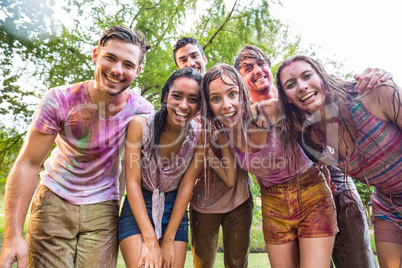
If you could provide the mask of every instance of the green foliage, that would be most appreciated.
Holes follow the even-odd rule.
[[[375,242],[374,233],[370,233],[370,244],[372,249],[376,256],[377,255],[378,255],[376,250],[376,246]]]
[[[232,64],[235,56],[239,50],[247,44],[252,44],[258,46],[266,52],[269,58],[274,59],[281,55],[285,55],[292,52],[292,47],[296,48],[300,45],[298,39],[294,42],[284,33],[287,32],[287,26],[283,25],[280,21],[272,19],[269,12],[270,1],[252,1],[247,3],[236,1],[230,6],[226,6],[226,1],[215,1],[215,4],[209,6],[205,13],[197,20],[193,31],[188,34],[197,38],[203,47],[209,61],[207,68],[211,67],[217,63],[222,62]]]
[[[95,3],[88,0],[70,0],[66,2],[49,0],[41,2],[37,1],[18,0],[13,3],[8,2],[2,7],[7,19],[0,21],[2,37],[0,49],[3,53],[2,64],[11,68],[0,68],[4,71],[13,69],[19,70],[15,73],[5,74],[3,84],[10,85],[14,82],[8,76],[21,77],[24,72],[42,82],[40,90],[32,89],[24,92],[39,95],[47,88],[93,78],[93,65],[90,60],[91,52],[103,30],[108,26],[115,24],[123,24],[141,30],[147,37],[152,46],[151,51],[147,53],[142,72],[134,82],[133,87],[138,88],[141,94],[156,104],[160,90],[167,78],[176,68],[172,56],[172,46],[177,38],[184,35],[189,35],[198,39],[203,46],[209,62],[208,68],[218,62],[233,63],[233,59],[239,49],[248,43],[257,45],[264,49],[270,57],[275,58],[279,55],[285,55],[293,53],[299,45],[299,40],[293,42],[287,38],[287,28],[277,20],[272,19],[269,12],[270,2],[265,0],[253,1],[246,4],[239,1],[232,2],[220,0],[201,1],[193,0],[133,0],[99,1]],[[18,67],[10,60],[14,56],[20,56],[21,62]],[[65,18],[55,18],[56,10],[63,10]],[[18,87],[11,88],[16,93]],[[14,102],[11,110],[16,107]],[[19,98],[15,102],[21,102]],[[15,110],[16,115],[20,111]]]
[[[177,68],[172,57],[172,48],[176,39],[184,35],[196,37],[203,47],[208,60],[207,69],[219,62],[232,64],[235,55],[245,44],[253,44],[262,48],[273,61],[298,52],[300,40],[289,38],[287,26],[272,18],[269,13],[271,2],[266,0],[252,1],[248,2],[216,0],[203,1],[191,0],[129,0],[101,1],[79,0],[59,1],[53,0],[39,1],[18,0],[4,3],[2,10],[6,16],[0,27],[0,57],[3,87],[0,91],[0,101],[8,105],[0,107],[0,114],[7,114],[11,111],[15,117],[28,119],[33,111],[23,99],[27,96],[41,96],[46,88],[93,78],[93,64],[91,60],[91,53],[104,29],[112,24],[122,24],[141,30],[146,36],[152,47],[144,62],[143,70],[132,86],[153,103],[158,103],[160,90],[170,74]],[[22,142],[19,132],[8,130],[0,142],[4,152],[1,156],[6,160],[1,167],[3,181]],[[32,76],[43,84],[22,89],[17,77]],[[255,201],[254,218],[261,220],[260,204]],[[259,193],[257,184],[254,177],[253,196],[258,199]],[[54,17],[56,10],[63,10],[63,18]],[[11,60],[16,55],[22,60],[18,64]],[[11,138],[16,138],[19,142],[12,143],[14,147],[8,145]]]
[[[373,190],[373,186],[369,186],[363,183],[352,178],[353,181],[360,196],[363,203],[364,204],[367,206],[370,202],[372,190]]]
[[[6,181],[7,176],[18,154],[19,148],[22,146],[24,133],[21,134],[10,131],[10,134],[0,129],[0,189],[4,190],[4,186]]]
[[[290,40],[287,35],[287,28],[277,20],[272,19],[269,13],[271,2],[266,0],[252,1],[248,3],[238,1],[211,0],[207,1],[189,0],[124,0],[108,1],[72,0],[65,1],[57,0],[4,0],[0,10],[0,48],[0,82],[3,86],[0,90],[0,113],[15,122],[21,122],[11,130],[3,130],[10,139],[26,129],[34,107],[47,88],[92,79],[94,65],[91,60],[91,53],[104,29],[112,24],[121,24],[141,30],[146,36],[152,46],[143,64],[143,70],[132,86],[144,96],[158,107],[160,90],[170,74],[177,69],[172,56],[172,48],[177,38],[184,35],[196,37],[203,46],[209,62],[207,68],[218,62],[233,63],[234,55],[246,44],[254,44],[264,49],[271,59],[296,52],[300,42]],[[17,153],[18,148],[3,147]]]
[[[261,202],[261,197],[260,188],[256,179],[255,175],[249,173],[249,177],[252,185],[252,187],[250,187],[250,191],[254,201],[253,216],[253,220],[255,221],[262,222]]]

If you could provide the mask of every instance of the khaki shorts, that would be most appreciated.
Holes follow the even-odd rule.
[[[32,203],[27,235],[27,239],[29,247],[28,260],[28,267],[116,267],[118,247],[117,238],[118,216],[118,200],[112,200],[100,203],[87,205],[74,205],[69,203],[62,199],[45,186],[41,185],[38,189]]]
[[[262,209],[264,238],[267,244],[285,244],[299,237],[306,238],[312,238],[334,236],[338,231],[336,216],[336,211],[331,192],[319,168],[315,166],[313,166],[296,178],[280,184],[261,188]]]

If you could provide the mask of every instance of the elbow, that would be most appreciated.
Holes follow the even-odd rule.
[[[229,183],[231,184],[227,184],[225,185],[229,188],[233,188],[235,185],[235,183]]]
[[[234,179],[233,181],[225,182],[226,186],[229,188],[233,188],[235,186],[236,182]]]

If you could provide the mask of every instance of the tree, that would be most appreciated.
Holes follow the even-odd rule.
[[[238,0],[233,1],[215,0],[204,1],[192,0],[119,0],[112,1],[70,0],[66,1],[58,0],[3,0],[0,11],[0,82],[3,86],[0,90],[0,114],[4,117],[19,123],[3,129],[0,147],[6,149],[0,153],[7,159],[13,159],[21,145],[20,140],[9,147],[10,139],[17,138],[21,139],[40,96],[49,88],[61,85],[93,78],[93,65],[91,61],[91,53],[104,29],[112,24],[121,24],[141,30],[146,36],[152,47],[144,62],[143,70],[132,86],[144,96],[156,105],[160,95],[160,90],[168,77],[176,68],[173,58],[172,50],[175,40],[181,36],[191,36],[197,38],[203,47],[209,61],[207,69],[218,62],[233,63],[234,55],[246,44],[253,44],[262,48],[273,59],[294,53],[299,49],[299,39],[293,40],[287,36],[288,28],[279,21],[272,19],[269,12],[271,1],[263,0],[242,3]],[[29,96],[33,101],[33,105],[26,101]],[[3,164],[4,171],[3,176],[8,173]],[[0,126],[7,123],[0,121]]]

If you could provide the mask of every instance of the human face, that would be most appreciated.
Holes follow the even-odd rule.
[[[224,125],[228,127],[234,127],[238,122],[240,114],[239,109],[239,87],[236,85],[228,85],[223,82],[221,78],[219,78],[212,81],[209,85],[209,92],[208,99],[209,105],[216,118]],[[223,74],[223,80],[231,82],[230,78]]]
[[[323,85],[322,81],[316,72],[310,64],[304,61],[295,61],[283,68],[280,75],[280,79],[284,92],[288,99],[288,102],[294,104],[298,108],[304,111],[306,111],[312,114],[321,108],[325,101],[326,97],[323,91]]]
[[[137,77],[141,69],[139,65],[140,53],[140,48],[133,44],[122,41],[118,39],[112,39],[106,42],[105,47],[98,47],[93,50],[92,60],[96,65],[94,74],[95,78],[95,89],[97,89],[100,94],[110,96],[117,96],[129,87],[134,79]]]
[[[272,82],[273,80],[272,74],[269,65],[265,62],[261,63],[255,59],[249,58],[251,59],[245,59],[241,64],[240,73],[247,88],[251,95],[254,92],[262,93],[263,92],[269,92],[273,86]]]
[[[197,45],[189,43],[183,47],[182,47],[176,51],[176,59],[177,65],[179,69],[187,67],[190,67],[198,71],[201,75],[205,75],[205,67],[207,63],[207,60],[205,56],[202,56],[202,54]]]
[[[187,123],[191,121],[198,111],[200,99],[200,87],[197,82],[193,79],[187,78],[179,78],[174,81],[172,86],[165,100],[167,104],[168,118],[168,123],[171,125],[181,127],[185,126]]]

